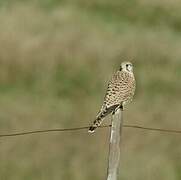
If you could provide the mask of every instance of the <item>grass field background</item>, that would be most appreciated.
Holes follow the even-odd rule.
[[[107,83],[112,73],[118,69],[122,61],[127,60],[134,62],[134,70],[137,81],[137,87],[135,99],[128,107],[124,113],[124,124],[131,124],[174,129],[181,129],[181,123],[180,119],[181,109],[181,22],[180,2],[176,0],[155,1],[139,0],[122,1],[116,0],[64,0],[60,1],[54,0],[20,1],[0,0],[0,7],[0,113],[0,133],[30,130],[37,129],[76,127],[87,125],[91,123],[101,105]],[[90,135],[85,131],[66,133],[56,133],[40,135],[33,135],[22,137],[0,139],[0,180],[7,180],[92,180],[98,180],[105,179],[106,175],[109,135],[109,129],[99,129],[94,135]],[[124,129],[123,136],[123,143],[121,155],[121,180],[181,180],[181,150],[180,135],[173,135],[150,132],[133,129]],[[104,122],[109,123],[110,117]]]

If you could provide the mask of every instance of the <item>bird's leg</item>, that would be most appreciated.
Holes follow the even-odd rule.
[[[116,107],[112,114],[114,115],[115,113],[118,109],[121,109],[122,112],[124,109],[122,102],[121,104]]]
[[[124,111],[124,107],[122,102],[119,106],[119,108],[122,110],[120,111]]]

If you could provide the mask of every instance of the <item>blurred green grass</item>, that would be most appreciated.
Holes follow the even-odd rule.
[[[129,60],[134,63],[137,82],[137,90],[135,99],[125,112],[124,117],[126,123],[174,129],[181,127],[180,116],[181,80],[181,56],[180,49],[181,45],[180,28],[180,4],[178,0],[161,2],[155,1],[149,2],[145,0],[117,1],[87,0],[47,1],[20,1],[1,1],[0,8],[0,20],[1,24],[0,33],[0,129],[1,133],[34,129],[81,126],[89,124],[94,118],[101,104],[107,81],[123,60]],[[105,179],[106,173],[109,131],[101,129],[93,136],[88,135],[86,131],[76,133],[52,134],[33,136],[0,140],[0,179],[10,180],[23,179],[56,179],[75,179],[79,180],[88,179]],[[121,176],[124,180],[161,179],[168,180],[172,179],[179,180],[181,175],[180,152],[180,136],[146,132],[130,129],[124,129],[122,157]]]

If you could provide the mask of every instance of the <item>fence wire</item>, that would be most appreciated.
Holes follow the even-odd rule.
[[[64,128],[45,129],[43,130],[37,130],[27,131],[11,133],[4,134],[0,134],[0,138],[10,137],[21,136],[37,134],[49,133],[58,132],[70,132],[84,130],[88,130],[90,126],[83,126],[81,127]],[[181,134],[181,130],[170,129],[158,128],[147,127],[143,126],[135,125],[130,125],[126,124],[122,126],[124,127],[122,128],[129,128],[138,129],[146,131],[153,131],[163,133],[177,134]],[[108,128],[112,126],[110,125],[105,125],[103,126],[98,127],[100,128]]]

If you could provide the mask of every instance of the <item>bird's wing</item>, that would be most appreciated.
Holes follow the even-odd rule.
[[[120,104],[120,102],[118,102],[118,96],[120,93],[120,85],[121,87],[120,80],[120,74],[121,72],[119,71],[115,73],[112,77],[108,84],[107,90],[105,96],[104,100],[104,104],[107,108]]]

